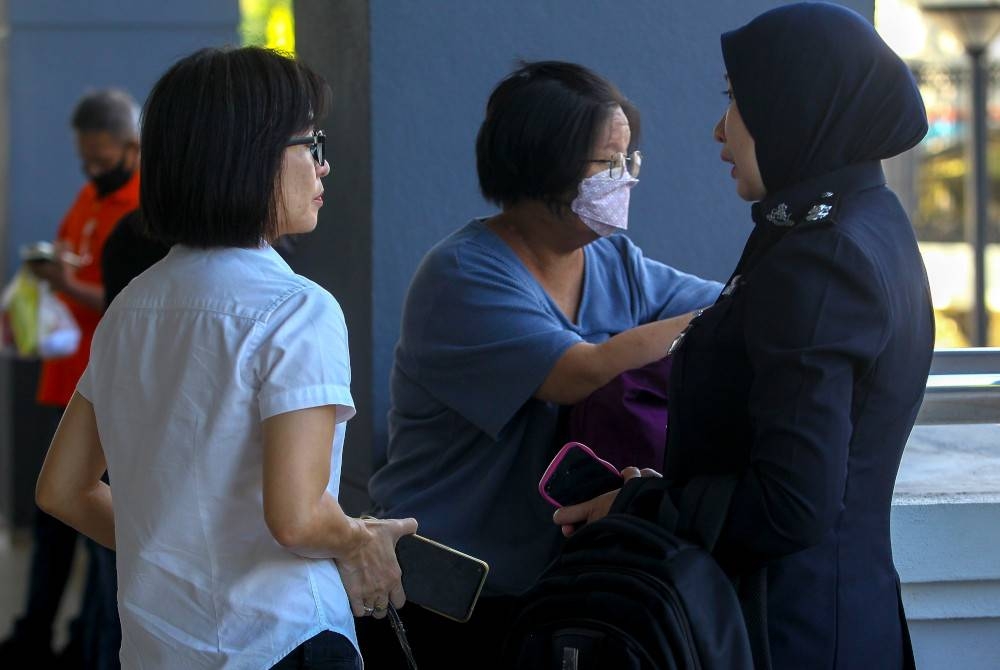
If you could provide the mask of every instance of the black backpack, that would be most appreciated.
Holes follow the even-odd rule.
[[[589,670],[752,669],[754,665],[750,640],[734,585],[703,546],[684,539],[671,531],[678,516],[663,491],[656,499],[658,509],[646,518],[658,518],[655,523],[635,514],[614,513],[577,531],[568,539],[560,556],[548,567],[534,587],[523,596],[524,605],[507,638],[503,667],[525,670]],[[719,502],[718,525],[724,517],[729,498]],[[627,486],[619,498],[636,498]],[[708,530],[713,544],[718,527]],[[630,507],[619,501],[614,508]]]

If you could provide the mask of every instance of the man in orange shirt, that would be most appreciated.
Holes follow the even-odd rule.
[[[56,244],[60,260],[33,263],[30,268],[40,278],[46,280],[74,315],[82,334],[79,350],[69,357],[44,361],[36,399],[50,418],[52,435],[87,364],[91,340],[105,305],[100,262],[104,243],[121,217],[139,206],[139,171],[138,106],[127,93],[111,89],[92,92],[79,101],[71,119],[78,151],[87,180],[59,227]],[[36,509],[29,592],[24,615],[16,623],[12,636],[0,644],[0,666],[5,667],[16,661],[28,667],[43,667],[51,654],[52,627],[72,563],[77,535],[76,531]],[[88,545],[91,563],[81,616],[72,629],[67,660],[79,666],[82,657],[84,667],[103,668],[116,666],[120,631],[112,630],[112,643],[97,641],[117,624],[113,554],[102,548]],[[102,644],[115,647],[112,651],[96,649]]]

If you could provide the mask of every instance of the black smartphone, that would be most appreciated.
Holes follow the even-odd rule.
[[[587,446],[578,442],[570,442],[563,446],[553,459],[539,481],[539,492],[548,501],[557,507],[573,505],[590,500],[602,494],[622,487],[623,480],[617,468],[608,462],[600,458]]]
[[[483,586],[489,569],[487,563],[442,544],[415,534],[402,536],[396,543],[396,554],[402,573],[402,583],[406,596],[407,602],[411,602],[450,619],[463,623],[470,618]]]

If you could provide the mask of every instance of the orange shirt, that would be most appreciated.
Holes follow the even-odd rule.
[[[139,181],[137,170],[130,180],[121,188],[99,199],[93,184],[87,183],[81,190],[60,226],[57,238],[65,247],[83,258],[84,263],[76,272],[76,279],[91,284],[102,285],[101,256],[105,242],[119,220],[127,213],[139,206]],[[68,306],[81,330],[81,341],[76,353],[68,357],[44,361],[36,399],[39,404],[66,407],[88,362],[92,338],[102,313],[86,307],[62,294],[57,295]]]

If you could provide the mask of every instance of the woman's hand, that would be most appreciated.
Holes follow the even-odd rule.
[[[278,414],[262,422],[264,449],[263,476],[263,507],[265,523],[276,541],[293,553],[310,558],[332,558],[337,565],[355,616],[373,615],[378,618],[384,617],[389,602],[400,608],[405,601],[400,570],[395,555],[395,544],[399,537],[416,532],[417,522],[413,519],[360,519],[348,517],[327,489],[330,477],[331,451],[335,433],[336,406],[328,405]]]
[[[567,537],[571,536],[578,525],[584,525],[600,519],[608,514],[621,489],[617,489],[580,504],[564,507],[557,510],[553,516],[554,523],[561,526],[562,534]],[[641,470],[635,467],[627,467],[621,473],[626,482],[637,477],[662,477],[659,473],[654,470],[647,468]]]
[[[403,607],[405,596],[401,582],[401,572],[395,554],[395,543],[401,536],[414,533],[418,527],[415,519],[353,519],[358,526],[356,545],[341,557],[334,559],[348,595],[353,614],[357,617],[370,615],[376,618],[384,618],[390,601],[395,608]]]

